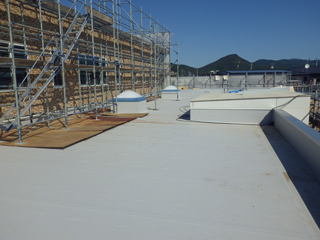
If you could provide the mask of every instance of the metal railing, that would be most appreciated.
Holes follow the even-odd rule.
[[[300,85],[294,86],[295,91],[311,95],[310,107],[309,120],[309,124],[310,126],[318,131],[320,130],[320,95],[319,97],[320,91],[320,84],[312,84],[308,85],[304,84],[302,85]]]

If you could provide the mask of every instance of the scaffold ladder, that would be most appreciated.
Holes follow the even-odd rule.
[[[65,63],[69,56],[74,46],[77,42],[79,37],[87,23],[90,18],[90,14],[86,14],[81,16],[79,11],[74,17],[72,22],[69,28],[66,32],[62,37],[63,41],[62,40],[63,47],[68,49],[65,55],[59,51],[61,47],[58,43],[56,50],[52,53],[50,57],[46,62],[40,73],[37,77],[25,90],[22,94],[18,96],[18,100],[19,104],[22,109],[20,113],[20,118],[24,116],[25,114],[40,95],[48,86],[49,84],[60,71],[61,67],[61,60],[57,64],[56,60],[62,57],[62,62]],[[9,118],[11,112],[16,109],[16,105],[12,104],[10,108],[6,112],[0,119],[0,125],[5,126],[4,121]],[[16,116],[13,122],[6,128],[6,132],[10,131],[17,123],[20,119]],[[42,85],[34,95],[31,95],[31,91],[35,89],[35,85],[40,81],[44,83]],[[25,106],[24,103],[29,97],[31,98]],[[36,64],[35,63],[28,73],[35,68]],[[45,48],[40,56],[43,55],[46,49]],[[47,47],[50,45],[48,43]]]

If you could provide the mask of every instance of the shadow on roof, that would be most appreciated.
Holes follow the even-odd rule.
[[[285,140],[277,130],[272,126],[260,126],[270,144],[280,160],[285,169],[287,173],[284,173],[287,180],[292,182],[309,211],[319,228],[320,228],[320,183],[313,174],[309,167],[306,164],[297,154],[288,143],[284,144]]]

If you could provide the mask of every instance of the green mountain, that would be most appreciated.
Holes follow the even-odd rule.
[[[180,76],[188,76],[197,75],[197,69],[189,66],[187,65],[179,65],[179,68]],[[173,64],[171,68],[171,71],[177,72],[177,65],[175,64]]]
[[[180,76],[188,76],[197,75],[197,71],[199,75],[209,75],[211,71],[225,71],[248,70],[268,70],[272,68],[276,70],[289,70],[294,68],[303,66],[308,63],[312,66],[317,66],[317,60],[310,61],[301,59],[291,59],[273,60],[261,59],[256,61],[252,63],[240,57],[236,54],[232,54],[224,57],[216,61],[197,69],[186,65],[179,65]],[[173,63],[171,70],[175,72],[177,71],[177,65]]]
[[[186,65],[179,65],[179,68],[180,76],[188,76],[197,75],[197,71],[198,71],[198,75],[209,75],[211,70],[212,71],[218,71],[216,70],[222,71],[243,70],[249,70],[251,67],[251,63],[248,61],[240,57],[236,54],[232,54],[224,57],[216,61],[197,69]],[[177,71],[177,67],[176,64],[173,64],[171,70],[175,72]],[[252,68],[252,69],[256,70],[257,69],[262,69],[262,68],[254,64],[253,63]]]
[[[252,64],[252,67],[250,62],[240,57],[236,54],[232,54],[224,57],[218,60],[203,67],[199,68],[199,75],[209,74],[211,70],[212,71],[217,71],[215,70],[224,71],[247,70],[251,69],[251,66],[253,70],[260,69],[260,67],[255,65],[256,64]]]

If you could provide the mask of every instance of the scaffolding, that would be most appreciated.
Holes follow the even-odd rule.
[[[144,96],[156,99],[162,89],[170,83],[170,31],[139,8],[132,4],[131,0],[63,0],[0,0],[0,9],[8,14],[0,17],[1,24],[0,29],[0,125],[1,131],[10,131],[13,127],[18,129],[20,143],[22,139],[21,132],[22,127],[45,122],[50,128],[50,121],[63,118],[65,126],[68,129],[68,116],[75,114],[81,115],[86,112],[94,112],[97,118],[98,111],[108,109],[117,112],[117,95],[126,90],[133,90]]]

